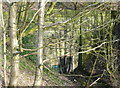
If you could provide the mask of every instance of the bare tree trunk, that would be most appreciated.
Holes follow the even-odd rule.
[[[3,34],[2,36],[3,32],[3,24],[2,20],[3,22],[2,17],[3,19],[2,10],[2,0],[0,0],[0,67],[2,70],[2,66],[3,56],[2,48],[3,40]],[[3,74],[1,70],[0,73],[0,77],[3,77]]]
[[[80,30],[79,43],[79,48],[78,52],[81,52],[82,51],[81,46],[82,48],[82,34],[81,36],[82,32],[82,28],[80,24]],[[82,53],[79,53],[78,58],[78,68],[81,72],[82,70]],[[82,18],[80,18],[80,23],[82,23]]]
[[[8,25],[9,23],[10,37],[11,51],[11,70],[10,85],[8,86],[17,86],[18,79],[19,73],[19,56],[18,51],[19,49],[17,37],[17,28],[16,23],[17,25],[16,20],[16,3],[12,3],[10,6],[9,15],[9,21]]]
[[[44,32],[43,31],[44,17],[45,4],[45,0],[42,0],[41,3],[39,1],[38,9],[41,9],[39,13],[38,14],[38,24],[39,22],[38,29],[38,47],[42,47],[37,51],[38,53],[37,54],[36,67],[36,72],[35,77],[34,86],[41,86],[42,85],[42,81],[43,69],[43,47],[42,49],[43,45],[43,38]]]
[[[4,58],[4,63],[3,61],[4,69],[4,75],[3,73],[4,76],[4,80],[3,78],[4,82],[4,86],[7,86],[7,82],[6,71],[6,37],[4,25],[3,13],[2,4],[2,0],[0,0],[0,51],[1,49],[0,53],[0,57],[1,59]],[[3,45],[2,46],[2,44],[3,44]],[[2,49],[2,47],[3,47],[3,48]]]
[[[3,51],[4,55],[3,53],[4,63],[4,83],[7,88],[7,81],[6,68],[7,64],[6,55],[6,28],[4,28],[3,31],[4,31],[3,36]]]
[[[3,34],[2,36],[3,32],[3,18],[2,5],[2,0],[0,0],[0,59],[4,58],[3,57],[2,48],[2,44]]]

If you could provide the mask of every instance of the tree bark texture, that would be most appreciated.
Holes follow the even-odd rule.
[[[9,15],[9,23],[7,24],[9,24],[10,38],[11,52],[11,73],[10,82],[10,86],[17,86],[18,79],[19,73],[19,54],[17,53],[19,49],[17,37],[17,27],[16,23],[17,25],[16,20],[16,3],[12,3],[10,6]]]
[[[43,32],[44,18],[45,2],[45,0],[41,0],[43,1],[39,2],[38,9],[40,9],[39,13],[38,14],[38,24],[39,22],[38,29],[38,47],[42,47],[37,51],[38,53],[37,54],[36,67],[36,72],[35,77],[34,86],[41,86],[42,85],[42,81],[43,69],[43,38],[44,32]]]

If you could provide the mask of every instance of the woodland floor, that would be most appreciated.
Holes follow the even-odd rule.
[[[77,75],[75,76],[72,74],[62,74],[62,75],[56,72],[55,73],[56,74],[52,74],[54,73],[51,69],[51,71],[45,70],[44,74],[43,75],[43,81],[42,86],[80,86],[85,85],[88,79],[89,78],[84,78],[86,75],[82,72],[78,74],[81,74],[81,76],[79,76],[75,73],[73,73]],[[27,69],[22,69],[21,71],[20,69],[20,74],[18,80],[18,86],[33,86],[35,73],[32,69],[32,71]],[[3,86],[4,86],[3,79],[3,67],[1,65],[1,60],[0,62],[0,88]],[[7,80],[10,76],[10,71],[7,71],[7,78],[8,76]],[[96,87],[99,88],[110,88],[112,87]],[[94,79],[91,81],[91,83],[95,81],[98,77]],[[109,80],[106,80],[107,83]],[[100,86],[102,84],[98,85]],[[103,80],[102,83],[103,85]],[[115,87],[118,88],[120,87]],[[9,84],[9,81],[8,82]]]
[[[51,81],[51,78],[47,76],[47,74],[43,76],[43,82],[42,86],[71,86],[75,86],[77,84],[78,86],[78,82],[75,82],[77,81],[72,78],[74,80],[72,81],[68,78],[70,77],[60,76],[58,77],[59,79],[63,81],[64,82],[60,85],[59,85],[59,81],[58,83],[53,81]],[[33,86],[34,80],[34,73],[29,71],[21,70],[20,73],[18,80],[18,86]],[[3,81],[2,82],[3,78],[3,69],[0,69],[0,74],[2,74],[2,75],[0,75],[1,76],[0,79],[0,87],[4,86]],[[11,76],[10,75],[7,71],[7,77]],[[55,80],[54,78],[53,80]]]

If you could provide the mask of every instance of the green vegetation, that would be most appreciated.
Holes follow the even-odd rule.
[[[25,71],[32,80],[30,86],[34,84],[37,72],[37,68],[39,68],[38,71],[43,67],[43,79],[43,84],[49,86],[55,85],[60,86],[66,86],[70,84],[73,86],[84,86],[87,88],[94,86],[100,86],[104,85],[113,86],[119,86],[119,78],[120,80],[119,69],[120,66],[119,61],[119,41],[120,37],[119,35],[120,31],[119,30],[120,26],[119,21],[119,8],[113,10],[113,7],[116,8],[113,3],[101,3],[93,2],[83,3],[75,2],[77,3],[71,2],[67,3],[63,2],[49,2],[45,5],[45,9],[44,14],[42,14],[42,7],[38,9],[38,3],[32,3],[28,2],[24,3],[21,2],[17,3],[16,2],[17,10],[15,14],[18,16],[15,18],[17,22],[12,24],[12,20],[10,23],[10,14],[5,10],[9,10],[4,8],[3,14],[4,18],[6,33],[6,43],[2,45],[6,45],[7,49],[6,51],[7,53],[3,52],[3,55],[7,55],[7,65],[6,70],[10,76],[11,68],[15,65],[13,59],[13,57],[18,55],[20,61],[18,62],[21,73]],[[12,51],[11,47],[13,47],[15,42],[10,41],[15,38],[18,40],[18,44],[12,49],[16,51]],[[64,72],[56,71],[51,67],[55,65]],[[10,25],[14,26],[15,24],[17,28],[15,33]],[[0,59],[0,62],[2,63],[6,60]],[[13,33],[14,38],[13,36],[12,38],[10,33]],[[3,70],[4,64],[0,70]],[[73,59],[65,59],[69,57]],[[7,4],[2,6],[7,7]],[[43,63],[38,65],[41,61]],[[40,14],[38,10],[41,10]],[[42,73],[40,70],[39,74]],[[18,36],[14,36],[16,34]],[[60,64],[62,67],[61,69]],[[43,21],[45,22],[40,22]],[[30,76],[29,74],[30,71]],[[1,76],[0,79],[1,81]]]

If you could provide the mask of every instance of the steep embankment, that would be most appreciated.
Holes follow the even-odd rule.
[[[20,64],[20,72],[18,80],[18,86],[32,86],[34,82],[35,68],[35,64],[34,64],[29,60],[25,60],[25,59],[21,61]],[[55,71],[51,69],[51,71],[50,71],[49,70],[45,68],[44,71],[43,78],[43,82],[42,86],[71,86],[75,85],[71,82],[73,81],[68,80],[68,78],[64,76],[60,76],[53,74],[54,72]],[[3,81],[3,72],[2,61],[0,61],[1,68],[0,69],[0,87],[3,86],[4,86]],[[10,65],[7,61],[7,78],[8,76],[7,80],[9,83],[10,69]],[[53,72],[52,74],[51,72],[52,70]]]

